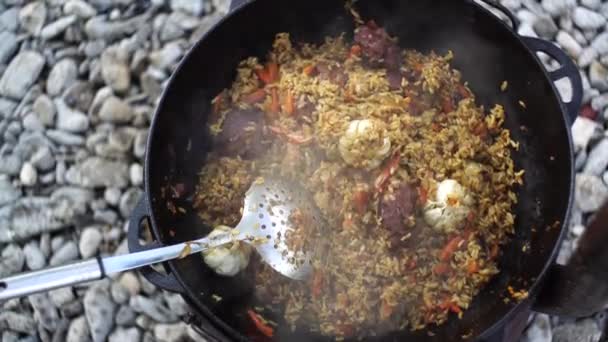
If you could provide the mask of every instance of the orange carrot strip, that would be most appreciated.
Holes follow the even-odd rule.
[[[289,115],[293,115],[295,112],[295,98],[290,90],[287,94],[283,111],[287,114]]]
[[[279,79],[279,66],[277,63],[273,62],[269,62],[266,67],[269,77],[269,84],[277,82]]]
[[[479,270],[479,266],[477,262],[473,260],[471,260],[467,265],[467,271],[469,274],[473,274],[478,272]]]
[[[243,101],[246,103],[251,104],[262,102],[265,98],[266,97],[266,93],[264,89],[259,89],[243,97]]]
[[[445,274],[450,271],[450,267],[448,264],[444,263],[442,263],[435,265],[433,268],[433,272],[438,275],[442,275]]]
[[[308,76],[313,76],[315,75],[317,70],[316,69],[316,65],[312,64],[303,68],[303,73]]]
[[[280,105],[278,91],[275,87],[271,91],[271,101],[269,111],[272,113],[278,113],[280,110]]]
[[[351,48],[349,54],[349,58],[353,56],[360,56],[362,51],[362,47],[360,45],[356,44],[354,44]]]
[[[385,167],[375,181],[375,185],[376,191],[381,192],[390,177],[397,169],[399,165],[400,158],[400,154],[397,153],[387,162]]]
[[[258,330],[264,335],[267,337],[273,337],[274,333],[274,329],[268,325],[264,323],[260,317],[253,310],[249,309],[247,312],[249,316],[255,325]]]
[[[460,243],[465,240],[460,236],[457,236],[448,241],[448,242],[444,247],[441,252],[440,255],[440,260],[445,261],[449,261],[454,253],[458,248]]]

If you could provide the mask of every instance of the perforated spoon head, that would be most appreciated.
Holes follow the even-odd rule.
[[[292,279],[301,280],[307,279],[312,273],[311,257],[315,252],[311,250],[295,250],[288,237],[297,229],[304,229],[311,232],[319,232],[321,227],[321,215],[309,193],[297,184],[277,179],[260,179],[255,181],[247,192],[244,202],[243,216],[236,228],[241,236],[250,237],[244,241],[251,243],[267,264],[280,273]]]

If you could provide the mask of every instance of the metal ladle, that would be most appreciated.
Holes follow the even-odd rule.
[[[174,245],[129,254],[86,260],[67,265],[12,276],[0,280],[0,301],[32,294],[53,289],[101,279],[108,275],[183,257],[235,241],[242,241],[253,246],[267,264],[280,273],[295,280],[305,280],[311,273],[312,269],[309,252],[293,251],[288,248],[285,242],[286,234],[292,229],[294,213],[310,218],[306,224],[320,225],[320,215],[317,208],[309,197],[307,192],[296,185],[277,180],[260,180],[253,182],[244,199],[243,216],[233,231],[209,238],[207,237]]]

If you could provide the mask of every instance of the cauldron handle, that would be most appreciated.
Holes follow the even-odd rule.
[[[558,69],[548,72],[548,75],[551,81],[555,82],[563,78],[570,80],[572,89],[572,99],[568,102],[562,101],[566,107],[569,121],[569,124],[572,124],[578,115],[583,96],[582,80],[578,69],[576,65],[569,56],[566,55],[565,52],[551,42],[536,38],[530,37],[521,37],[522,40],[534,53],[541,52],[545,53],[556,60],[561,65]]]
[[[147,197],[143,196],[138,203],[132,213],[129,221],[127,234],[128,244],[128,248],[130,252],[138,252],[163,246],[158,240],[144,246],[139,242],[143,221],[150,217],[147,201]],[[150,282],[156,286],[169,291],[182,293],[184,290],[177,280],[171,273],[163,274],[157,271],[150,266],[145,266],[138,269],[139,272]]]
[[[507,17],[511,23],[511,27],[516,33],[519,27],[519,21],[515,15],[507,8],[503,5],[497,0],[479,0],[481,1],[487,5],[494,8],[499,11]],[[474,2],[474,0],[469,1]]]

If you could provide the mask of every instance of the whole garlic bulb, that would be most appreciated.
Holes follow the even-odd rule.
[[[447,179],[439,183],[437,188],[436,195],[434,199],[429,198],[424,208],[424,216],[425,222],[434,228],[438,231],[446,233],[450,233],[463,227],[468,216],[472,209],[474,202],[472,197],[468,191],[459,183],[455,180],[451,179]]]
[[[238,242],[233,243],[220,246],[204,251],[203,256],[205,263],[218,274],[224,276],[233,276],[246,268],[249,262],[251,251],[251,247],[246,244]],[[212,237],[229,232],[232,228],[225,226],[218,226],[207,236]]]
[[[390,139],[388,138],[384,123],[375,119],[364,119],[362,120],[355,120],[351,121],[347,129],[339,141],[339,150],[342,157],[346,163],[352,166],[369,170],[376,168],[381,165],[382,161],[390,154],[391,144]]]

